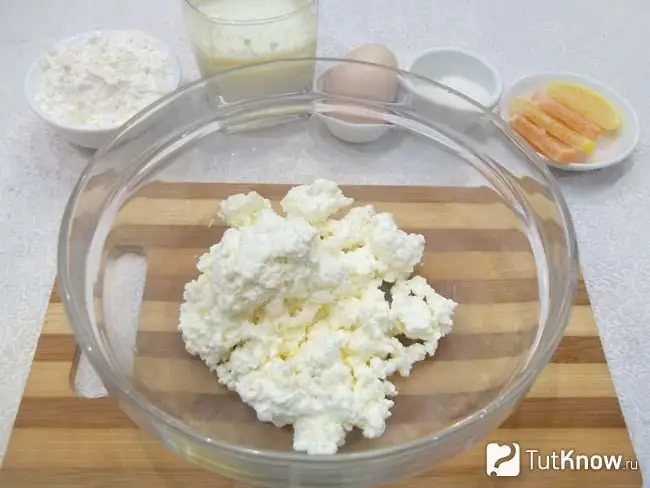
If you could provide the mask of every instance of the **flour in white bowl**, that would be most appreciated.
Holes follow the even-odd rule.
[[[57,123],[80,128],[105,129],[119,127],[141,110],[177,87],[178,73],[170,54],[161,47],[160,42],[144,33],[136,31],[101,31],[86,34],[56,46],[46,53],[41,60],[34,88],[34,99],[42,111]]]

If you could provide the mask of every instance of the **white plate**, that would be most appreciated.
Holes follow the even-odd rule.
[[[570,163],[564,164],[554,162],[540,154],[541,159],[551,166],[562,170],[573,171],[586,171],[604,168],[621,162],[631,155],[639,141],[640,133],[640,125],[637,115],[628,101],[612,89],[590,78],[581,75],[561,72],[546,72],[528,76],[517,81],[505,94],[500,102],[499,109],[501,115],[507,122],[510,117],[509,108],[513,99],[518,96],[528,96],[537,90],[543,90],[549,82],[558,80],[580,84],[597,91],[617,107],[621,114],[622,124],[615,137],[602,136],[597,142],[595,150],[584,163]]]

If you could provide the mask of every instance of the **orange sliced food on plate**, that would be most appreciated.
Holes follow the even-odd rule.
[[[535,92],[532,97],[533,101],[540,109],[564,124],[568,127],[588,138],[594,140],[598,139],[602,134],[602,129],[595,123],[581,116],[580,114],[555,100],[546,94],[541,92]]]
[[[521,115],[515,114],[511,120],[511,126],[520,134],[538,151],[550,159],[559,163],[574,163],[583,162],[584,154],[551,136],[543,129],[534,124],[526,118]]]
[[[556,81],[548,84],[547,89],[548,95],[561,103],[574,110],[587,119],[595,123],[603,129],[609,131],[616,131],[621,124],[621,116],[617,108],[612,105],[606,98],[596,91],[587,87],[573,83]]]
[[[593,152],[595,145],[594,141],[578,133],[566,126],[543,111],[535,103],[528,99],[523,97],[518,97],[513,100],[511,107],[511,111],[515,114],[525,117],[552,136],[579,151],[588,154]]]

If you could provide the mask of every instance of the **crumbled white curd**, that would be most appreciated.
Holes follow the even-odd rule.
[[[344,444],[347,432],[358,427],[368,439],[383,435],[397,390],[388,378],[395,373],[408,377],[413,364],[435,354],[439,340],[451,331],[455,302],[436,293],[421,276],[411,276],[423,257],[425,237],[400,230],[389,213],[377,213],[371,205],[353,208],[339,220],[332,216],[353,203],[333,182],[318,179],[312,184],[292,188],[281,202],[284,216],[273,211],[269,201],[254,192],[236,195],[222,202],[220,216],[229,226],[220,241],[198,260],[199,277],[186,285],[179,326],[188,352],[201,358],[217,375],[219,380],[255,410],[260,421],[271,422],[279,427],[292,424],[294,432],[293,449],[311,454],[333,454]],[[385,282],[392,285],[390,303],[380,288]],[[411,339],[405,346],[399,338]]]

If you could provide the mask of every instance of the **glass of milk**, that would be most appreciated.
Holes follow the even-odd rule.
[[[280,59],[312,57],[316,55],[318,32],[318,0],[184,0],[184,13],[191,42],[202,76],[209,76],[223,70],[247,64]],[[299,90],[303,84],[310,87],[314,73],[306,71],[306,63],[296,63],[295,71],[290,69],[280,73],[269,72],[270,68],[259,67],[259,78],[265,78],[264,92],[259,92],[263,85],[257,84],[253,87],[249,72],[247,80],[240,80],[246,85],[229,87],[231,92],[237,88],[236,98],[247,95],[267,96],[279,90],[283,92]]]

